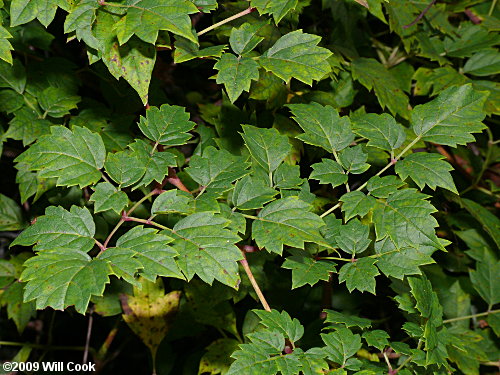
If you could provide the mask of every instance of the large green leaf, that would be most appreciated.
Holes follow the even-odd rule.
[[[193,3],[188,0],[127,0],[126,3],[130,6],[127,10],[126,16],[122,18],[116,26],[119,40],[121,45],[125,43],[135,34],[145,42],[153,44],[157,41],[159,30],[165,30],[186,38],[197,43],[197,39],[193,34],[189,14],[197,13],[198,9]]]
[[[61,310],[74,304],[76,310],[81,314],[85,314],[91,296],[102,296],[105,286],[109,282],[108,273],[108,266],[105,261],[91,258],[84,252],[71,248],[54,248],[40,253],[25,262],[25,269],[21,276],[21,280],[27,282],[24,292],[24,302],[36,301],[36,309],[42,309],[49,306],[57,310]]]
[[[228,95],[231,102],[235,102],[244,90],[247,92],[250,90],[251,82],[259,79],[259,65],[253,59],[246,57],[237,57],[230,53],[224,53],[214,67],[218,71],[216,82],[219,84],[224,84]]]
[[[175,146],[184,144],[192,137],[188,132],[194,128],[195,123],[189,120],[189,115],[182,106],[172,106],[168,104],[163,104],[160,108],[154,107],[149,108],[146,112],[146,117],[141,116],[138,126],[145,136],[158,144],[166,146]]]
[[[295,197],[289,197],[277,200],[269,204],[260,211],[257,218],[252,225],[252,235],[259,247],[265,248],[270,252],[281,254],[283,250],[283,245],[304,249],[305,242],[325,243],[319,231],[319,230],[325,223],[315,214],[309,212],[311,206]]]
[[[94,247],[95,242],[93,237],[95,233],[95,225],[92,216],[87,208],[81,208],[76,206],[72,206],[70,212],[61,207],[49,206],[46,210],[44,215],[37,218],[36,222],[20,234],[10,246],[18,245],[27,246],[36,244],[34,249],[37,251],[48,250],[56,248],[70,248],[85,252],[90,250]]]
[[[16,162],[21,162],[29,164],[30,170],[40,171],[39,177],[57,178],[57,185],[64,186],[70,186],[77,185],[84,187],[95,183],[100,180],[101,174],[100,169],[104,166],[105,151],[104,144],[99,134],[93,133],[89,129],[80,127],[74,127],[72,131],[62,126],[53,126],[51,129],[51,134],[40,137],[38,141],[16,159]]]
[[[439,186],[458,194],[454,181],[449,171],[453,170],[453,167],[448,163],[443,160],[444,156],[434,153],[419,152],[419,153],[410,154],[401,161],[397,162],[395,168],[396,173],[404,180],[409,176],[419,187],[421,190],[426,185],[435,190],[437,186]]]
[[[211,285],[215,279],[237,290],[240,282],[238,271],[238,261],[243,259],[242,253],[234,244],[241,240],[239,236],[227,229],[231,221],[208,212],[201,212],[190,215],[179,221],[174,227],[175,240],[171,246],[179,253],[178,264],[189,280],[196,274],[204,281]]]
[[[454,147],[458,144],[465,144],[474,141],[474,137],[470,134],[482,131],[486,127],[480,122],[486,117],[483,108],[488,95],[486,92],[482,92],[474,90],[471,84],[458,87],[451,87],[440,93],[438,97],[428,103],[416,106],[411,114],[411,120],[412,128],[416,135],[427,141]]]
[[[327,152],[334,153],[348,147],[354,140],[354,134],[352,133],[350,119],[346,116],[340,117],[338,111],[330,106],[323,106],[317,103],[311,103],[309,104],[293,104],[288,106],[291,110],[295,120],[305,132],[305,133],[296,137],[306,143],[324,148]]]
[[[311,85],[314,80],[318,81],[330,72],[331,68],[327,61],[332,54],[329,50],[317,46],[321,39],[320,37],[315,35],[304,33],[300,29],[286,34],[276,41],[276,43],[259,58],[260,64],[266,69],[287,82],[294,78],[307,84]]]

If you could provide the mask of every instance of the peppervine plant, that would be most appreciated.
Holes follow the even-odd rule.
[[[499,152],[494,128],[500,108],[498,76],[500,72],[499,35],[500,10],[496,0],[429,1],[405,0],[108,0],[1,0],[0,84],[2,191],[0,202],[0,282],[1,329],[0,354],[10,360],[15,353],[6,348],[22,346],[14,361],[66,358],[63,350],[80,350],[104,372],[120,369],[116,356],[127,363],[126,350],[114,337],[139,338],[149,349],[153,374],[361,374],[490,374],[499,365],[500,303],[499,218]],[[55,316],[66,322],[81,322],[84,341],[60,340],[54,346]],[[35,321],[47,323],[32,342]]]

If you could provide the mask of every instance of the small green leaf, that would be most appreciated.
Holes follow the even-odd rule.
[[[26,86],[27,79],[26,72],[25,68],[19,60],[15,59],[12,64],[4,61],[0,61],[0,87],[4,87],[11,88],[17,92],[17,93],[22,94]]]
[[[438,97],[428,103],[416,106],[411,113],[411,120],[412,128],[416,135],[427,141],[450,146],[455,147],[459,144],[463,145],[474,141],[474,137],[470,134],[480,132],[485,128],[481,121],[485,118],[486,114],[483,109],[488,93],[477,91],[469,84],[458,87],[451,87],[440,93]]]
[[[144,166],[139,158],[135,154],[128,151],[121,151],[113,154],[108,154],[104,165],[106,172],[112,180],[119,184],[120,186],[125,187],[132,185],[140,180],[144,173]]]
[[[15,160],[17,162],[21,162],[29,164],[31,170],[39,171],[39,177],[57,178],[57,185],[62,186],[69,186],[78,185],[82,188],[89,185],[95,184],[101,177],[100,169],[104,166],[105,152],[104,143],[99,135],[90,131],[86,128],[76,127],[70,130],[62,126],[53,126],[51,129],[51,134],[40,137],[37,142]]]
[[[361,342],[361,337],[357,334],[353,334],[348,328],[340,327],[334,332],[326,334],[321,334],[322,340],[326,345],[325,350],[329,359],[343,367],[349,358],[355,355],[362,345]]]
[[[339,275],[339,282],[346,282],[347,289],[351,292],[356,289],[362,292],[367,291],[375,295],[375,289],[376,283],[375,278],[379,273],[377,267],[374,266],[376,259],[365,257],[354,262],[345,264],[340,270]]]
[[[317,46],[321,39],[318,35],[303,33],[301,29],[286,34],[276,41],[277,42],[258,59],[263,68],[273,73],[288,83],[293,77],[304,83],[311,85],[314,80],[319,81],[332,70],[327,60],[332,54],[328,49]]]
[[[335,267],[335,263],[328,261],[316,260],[310,256],[302,255],[294,255],[286,258],[281,268],[283,268],[292,270],[292,289],[294,289],[308,284],[312,286],[316,284],[321,280],[325,281],[329,280],[330,274],[336,271]]]
[[[388,333],[382,330],[374,330],[372,331],[368,331],[363,333],[362,335],[363,339],[367,342],[367,344],[376,348],[380,350],[381,351],[383,351],[385,347],[389,346],[389,340],[388,342],[389,337],[390,337]]]
[[[151,212],[153,215],[173,213],[178,213],[186,215],[193,213],[193,208],[192,204],[194,203],[193,198],[189,193],[175,189],[169,190],[159,195],[155,200],[152,205]]]
[[[45,251],[56,248],[72,248],[84,252],[91,250],[94,246],[95,242],[93,237],[95,233],[95,225],[92,216],[87,208],[83,207],[72,206],[70,212],[61,207],[49,206],[46,210],[44,215],[37,218],[36,222],[21,233],[10,246],[18,245],[27,246],[35,244],[34,250],[39,251]]]
[[[336,162],[330,159],[322,159],[322,162],[318,163],[312,165],[313,171],[310,176],[310,180],[311,179],[319,180],[321,184],[330,184],[334,187],[344,184],[348,181],[348,177],[345,173],[341,166]]]
[[[273,331],[277,331],[281,333],[293,343],[297,342],[303,336],[304,332],[304,328],[296,318],[292,319],[289,314],[285,311],[279,312],[276,310],[267,311],[257,310],[252,311],[261,319],[260,323],[268,329]]]
[[[463,72],[467,74],[471,74],[477,76],[485,76],[492,75],[500,73],[500,54],[498,50],[490,49],[485,49],[475,54],[469,59],[468,59],[463,68]]]
[[[350,220],[353,216],[358,216],[362,217],[368,214],[372,210],[376,203],[376,200],[372,197],[367,195],[360,191],[353,191],[345,194],[339,199],[342,203],[342,211],[344,212],[346,221]]]
[[[296,8],[298,4],[298,0],[251,0],[250,5],[258,10],[260,14],[268,14],[272,15],[277,25],[291,10]]]
[[[403,143],[406,137],[404,127],[396,122],[395,118],[387,114],[383,114],[379,115],[370,113],[355,117],[353,121],[353,129],[355,133],[369,140],[367,145],[388,151],[392,151],[400,147]]]
[[[203,151],[203,156],[192,155],[189,168],[186,168],[186,172],[207,191],[211,191],[215,194],[220,194],[228,190],[232,187],[231,183],[241,178],[249,173],[247,169],[248,165],[241,157],[233,155],[225,150],[218,150],[210,146]]]
[[[154,107],[150,107],[146,112],[146,117],[141,116],[138,125],[143,134],[150,139],[158,144],[166,146],[175,146],[184,144],[192,137],[188,132],[194,128],[195,123],[189,120],[189,113],[186,112],[184,107],[163,104],[160,108]]]
[[[68,114],[69,114],[71,109],[77,108],[77,105],[80,101],[80,97],[73,95],[68,95],[66,90],[62,88],[48,87],[39,94],[38,99],[40,106],[45,112],[48,115],[56,118],[63,117]]]
[[[358,327],[364,329],[370,328],[372,323],[369,319],[362,318],[352,315],[348,315],[332,310],[327,309],[323,311],[327,313],[325,323],[333,323],[334,326],[340,324],[344,324],[346,328],[354,327]]]
[[[22,334],[26,326],[31,319],[36,316],[35,303],[32,301],[28,302],[24,302],[23,299],[25,284],[20,282],[14,282],[7,288],[3,292],[0,298],[0,305],[5,304],[7,305],[7,312],[9,319],[13,320],[19,333]]]
[[[374,176],[369,179],[367,183],[367,189],[370,193],[372,195],[378,198],[387,198],[405,184],[396,176],[389,175],[391,176],[378,177],[380,176]]]
[[[444,161],[443,162],[444,156],[434,153],[419,152],[411,154],[406,157],[401,161],[397,162],[395,168],[396,173],[404,180],[409,176],[418,185],[420,189],[423,189],[426,184],[432,189],[435,190],[437,186],[445,188],[457,194],[458,192],[450,172],[454,168],[448,163]]]
[[[363,149],[362,145],[352,146],[341,151],[339,155],[339,159],[342,166],[346,169],[348,173],[356,174],[360,174],[366,171],[371,167],[366,162],[368,158],[368,154]]]
[[[50,133],[50,129],[53,124],[48,120],[40,118],[39,114],[30,108],[26,107],[23,107],[14,113],[14,118],[10,121],[9,126],[4,136],[6,138],[11,138],[17,140],[21,140],[25,146],[30,144],[37,140],[42,136]]]
[[[259,44],[265,39],[258,35],[259,31],[268,23],[245,23],[239,28],[233,28],[230,35],[229,42],[232,49],[236,54],[242,56],[252,51]]]
[[[152,146],[143,140],[137,140],[132,144],[128,146],[133,150],[132,157],[136,158],[144,175],[136,187],[149,185],[153,180],[159,183],[163,181],[164,177],[168,174],[168,167],[172,167],[176,166],[176,155],[168,151],[154,151]],[[127,169],[127,163],[121,167]]]
[[[247,92],[250,90],[251,82],[259,79],[259,66],[255,61],[247,57],[237,57],[230,53],[224,53],[214,67],[218,72],[216,82],[219,84],[224,84],[228,95],[231,102],[235,102],[244,90]]]
[[[265,248],[270,252],[281,254],[283,250],[283,245],[304,249],[304,242],[325,243],[318,230],[325,224],[317,215],[310,212],[311,206],[295,197],[289,197],[277,200],[269,204],[259,212],[257,219],[253,221],[252,228],[252,235],[259,247]]]
[[[276,170],[281,163],[288,155],[291,151],[292,147],[289,142],[287,136],[280,134],[275,128],[267,129],[263,129],[247,125],[243,125],[243,132],[242,136],[249,151],[255,161],[264,169],[266,173],[270,174]]]
[[[299,187],[304,183],[304,179],[300,178],[300,167],[297,165],[290,165],[286,163],[282,163],[273,173],[273,179],[275,187],[281,189],[295,189]]]
[[[0,231],[14,231],[22,229],[26,226],[21,207],[12,199],[0,193]]]
[[[117,190],[113,185],[107,182],[103,182],[95,186],[94,192],[90,198],[90,201],[94,202],[94,212],[96,213],[105,211],[112,210],[118,214],[121,214],[122,210],[125,208],[128,203],[128,198],[126,194],[122,191]]]
[[[492,259],[485,259],[485,261],[480,261],[476,263],[476,270],[469,270],[471,283],[484,300],[491,306],[492,306],[500,302],[500,261]]]
[[[369,227],[363,224],[357,219],[353,219],[346,224],[341,226],[338,230],[338,234],[336,235],[335,240],[338,246],[344,251],[352,255],[353,257],[357,254],[361,253],[366,250],[371,243],[371,241],[369,238]]]
[[[257,209],[262,208],[266,202],[267,203],[273,200],[278,193],[277,191],[267,186],[259,179],[247,176],[237,182],[233,191],[232,200],[234,206],[242,210]]]
[[[305,132],[305,133],[296,137],[306,143],[321,147],[330,153],[334,153],[348,147],[354,140],[354,135],[351,129],[351,124],[348,116],[340,117],[338,111],[330,106],[323,106],[317,103],[311,103],[309,104],[292,104],[287,106],[291,109],[294,119]]]
[[[51,23],[55,16],[58,6],[68,11],[68,0],[13,0],[10,7],[11,27],[21,25],[29,22],[36,18],[46,27]]]
[[[91,296],[102,296],[105,286],[109,282],[108,273],[108,267],[105,261],[97,259],[92,259],[83,251],[65,248],[54,248],[50,250],[46,250],[24,262],[26,267],[21,276],[22,281],[27,282],[24,292],[24,302],[36,301],[36,309],[42,309],[49,306],[57,310],[61,310],[74,304],[76,310],[81,314],[85,314]],[[49,268],[52,272],[46,272]]]

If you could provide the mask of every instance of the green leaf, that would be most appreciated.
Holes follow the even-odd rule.
[[[338,364],[344,366],[349,358],[355,355],[362,345],[361,342],[361,338],[358,334],[354,334],[348,329],[344,327],[340,327],[334,332],[326,334],[321,334],[321,337],[326,346],[324,350],[327,354],[329,359]]]
[[[235,102],[243,91],[249,92],[252,80],[257,81],[259,78],[259,66],[255,61],[247,57],[237,57],[230,53],[224,53],[219,60],[213,67],[219,71],[216,81],[219,84],[224,84],[228,95],[231,102]]]
[[[500,73],[500,54],[498,50],[491,49],[487,49],[478,52],[468,59],[463,68],[463,72],[467,74],[471,74],[477,76],[485,76],[492,75]]]
[[[125,248],[114,247],[112,248],[107,248],[105,252],[100,253],[96,258],[107,262],[109,269],[108,273],[124,280],[135,286],[140,286],[139,282],[135,277],[138,271],[143,268],[142,264],[138,260],[134,258],[134,253],[132,250]]]
[[[367,189],[370,193],[372,195],[378,198],[387,198],[405,184],[395,176],[389,176],[380,177],[378,176],[374,176],[369,179],[367,183]]]
[[[369,140],[367,145],[389,151],[399,148],[403,143],[406,137],[405,131],[403,126],[396,122],[395,118],[387,114],[381,114],[381,115],[370,113],[355,117],[353,121],[353,129],[355,133]]]
[[[427,141],[454,147],[458,144],[465,144],[474,141],[474,137],[470,134],[480,132],[486,127],[480,122],[486,117],[483,108],[488,95],[487,93],[474,90],[470,84],[457,87],[451,87],[440,93],[438,97],[428,103],[416,106],[411,114],[411,120],[412,128],[416,135]]]
[[[237,350],[239,342],[237,340],[229,338],[222,338],[213,342],[205,348],[206,352],[201,359],[198,371],[199,374],[207,373],[212,374],[227,373],[232,362],[231,357],[230,359],[231,354]]]
[[[258,10],[260,14],[268,14],[272,15],[277,25],[290,11],[295,9],[298,4],[298,0],[251,0],[250,5]]]
[[[249,53],[259,44],[264,40],[264,37],[259,36],[258,34],[261,30],[267,23],[245,23],[239,28],[233,28],[230,35],[229,42],[232,49],[236,54],[242,56]]]
[[[33,301],[24,303],[23,299],[25,283],[15,282],[5,289],[0,298],[0,305],[5,304],[7,305],[7,312],[9,319],[13,320],[19,333],[22,334],[26,326],[31,319],[36,316],[35,304]]]
[[[435,153],[418,152],[409,155],[402,160],[396,163],[395,170],[398,175],[404,180],[409,176],[418,185],[420,189],[423,189],[426,185],[435,190],[437,186],[445,188],[457,194],[458,192],[450,172],[454,168],[448,163],[442,160],[446,157]]]
[[[199,59],[210,58],[219,58],[223,55],[225,50],[227,49],[227,45],[216,45],[201,49],[199,45],[185,38],[181,37],[177,37],[174,44],[175,48],[173,54],[175,63],[180,63],[188,61],[199,58]]]
[[[356,174],[360,174],[366,171],[370,168],[370,165],[365,162],[368,160],[368,154],[364,150],[362,145],[356,145],[342,150],[338,156],[341,164],[346,169],[348,173]]]
[[[344,324],[346,328],[354,327],[358,327],[362,329],[366,329],[371,327],[371,321],[368,319],[357,317],[358,316],[347,315],[333,310],[325,309],[326,315],[325,323],[331,323],[335,326],[339,324]]]
[[[304,249],[305,242],[324,243],[319,230],[325,224],[317,215],[310,212],[311,206],[296,197],[288,197],[286,198],[277,200],[269,204],[260,211],[257,218],[253,221],[252,228],[252,236],[259,247],[266,248],[269,252],[281,254],[283,250],[283,245]]]
[[[240,282],[237,262],[243,258],[241,251],[234,244],[240,241],[240,237],[226,228],[230,225],[230,221],[226,219],[208,212],[201,212],[190,215],[179,221],[174,227],[173,233],[178,237],[171,245],[179,254],[178,263],[181,269],[190,281],[196,273],[205,282],[211,285],[216,280],[237,290]]]
[[[322,162],[318,163],[312,165],[313,171],[310,176],[310,179],[320,180],[320,184],[330,184],[334,187],[344,184],[348,181],[348,177],[345,173],[342,167],[336,162],[330,159],[322,159]]]
[[[80,97],[75,95],[68,95],[66,90],[62,88],[48,87],[39,94],[38,99],[40,106],[45,112],[48,115],[56,118],[63,117],[68,114],[69,114],[71,109],[77,108],[77,105],[80,101]]]
[[[127,205],[128,203],[128,198],[126,194],[122,191],[116,189],[112,184],[107,182],[103,182],[95,186],[94,192],[90,198],[90,202],[94,202],[94,211],[95,213],[107,211],[112,210],[118,214],[120,214]]]
[[[100,6],[98,2],[93,0],[80,0],[78,3],[72,2],[73,3],[66,18],[64,25],[64,32],[67,33],[75,32],[78,40],[82,40],[91,47],[97,49],[99,45],[99,42],[93,34],[92,30],[92,26],[96,18],[96,11]]]
[[[352,61],[351,69],[353,78],[357,80],[369,90],[373,89],[378,101],[382,108],[388,107],[392,114],[399,114],[404,118],[408,118],[409,112],[408,108],[409,104],[409,100],[404,92],[395,76],[380,63],[373,59],[363,58],[359,58]]]
[[[380,350],[381,351],[383,351],[385,347],[389,346],[389,342],[388,340],[390,336],[385,331],[381,330],[375,330],[371,331],[367,331],[362,334],[363,339],[367,342],[367,344],[376,348]]]
[[[248,176],[246,176],[236,183],[232,196],[232,201],[234,206],[241,210],[258,209],[263,207],[265,203],[271,202],[278,193],[276,190],[267,186],[259,179]]]
[[[286,258],[281,268],[283,268],[292,270],[292,289],[294,289],[308,284],[312,286],[316,284],[321,280],[328,281],[331,273],[336,272],[335,263],[327,261],[317,260],[309,256],[303,255],[294,255]]]
[[[178,213],[186,215],[193,213],[194,209],[193,205],[194,201],[192,196],[188,193],[177,189],[172,189],[174,190],[169,190],[159,195],[155,200],[152,205],[151,212],[153,215],[173,213]]]
[[[357,219],[353,219],[346,224],[339,227],[338,229],[338,233],[335,237],[335,240],[339,248],[353,256],[362,252],[366,250],[371,243],[371,241],[369,238],[369,227],[363,224]]]
[[[39,114],[27,107],[23,107],[14,113],[14,118],[10,121],[8,129],[4,136],[6,138],[11,138],[17,140],[21,140],[25,146],[30,144],[38,139],[42,136],[50,133],[50,128],[53,124],[48,120],[39,118]]]
[[[62,126],[53,126],[51,129],[51,134],[40,137],[38,141],[16,159],[15,161],[29,164],[30,170],[40,171],[39,177],[57,178],[57,186],[68,186],[79,185],[80,188],[94,184],[100,180],[101,176],[100,169],[104,166],[105,150],[103,142],[99,134],[94,133],[86,128],[76,127],[70,130]]]
[[[294,117],[294,119],[304,131],[305,133],[295,137],[306,143],[321,147],[330,153],[334,153],[348,147],[354,140],[354,134],[352,133],[350,119],[346,116],[340,117],[338,111],[330,106],[323,106],[317,103],[311,103],[309,104],[294,104],[288,105]]]
[[[270,174],[276,170],[281,163],[288,155],[292,149],[287,136],[280,134],[275,128],[267,129],[263,129],[247,125],[242,125],[243,132],[242,136],[249,151],[255,161],[264,169],[266,173]]]
[[[500,261],[491,259],[486,259],[483,261],[476,262],[476,269],[469,271],[470,275],[470,279],[474,288],[475,288],[483,299],[491,306],[492,306],[500,302]]]
[[[14,231],[22,229],[26,226],[21,207],[12,199],[0,193],[0,231]]]
[[[172,238],[151,228],[144,228],[141,224],[130,230],[119,238],[116,243],[116,247],[122,249],[128,249],[132,251],[134,258],[142,264],[141,276],[152,282],[156,281],[157,276],[172,277],[183,279],[184,278],[174,258],[178,255],[177,251],[169,245],[173,240]],[[106,254],[107,250],[102,254]]]
[[[49,306],[57,310],[61,310],[74,304],[76,310],[81,314],[85,314],[91,296],[102,296],[105,286],[109,281],[107,264],[104,260],[93,259],[84,252],[76,249],[60,248],[54,248],[42,252],[26,261],[25,264],[26,268],[21,275],[21,280],[27,282],[24,292],[24,302],[36,301],[36,309],[42,309]],[[49,268],[52,272],[46,272]]]
[[[290,165],[286,163],[282,163],[274,172],[273,177],[274,184],[276,188],[283,189],[295,189],[300,187],[304,183],[304,179],[300,178],[300,167],[297,165]]]
[[[315,35],[304,33],[300,29],[286,34],[276,41],[276,43],[259,58],[260,65],[268,71],[270,71],[283,80],[289,82],[291,78],[295,78],[304,83],[311,85],[313,80],[319,81],[332,70],[327,60],[332,54],[329,50],[317,46],[321,39],[320,37]]]
[[[186,172],[207,191],[211,191],[215,194],[220,194],[230,189],[234,181],[241,178],[249,173],[248,169],[248,163],[245,162],[242,157],[235,156],[225,150],[218,150],[210,146],[203,151],[203,156],[193,155],[191,159],[189,168],[186,168]]]
[[[13,0],[10,7],[11,27],[21,25],[29,22],[36,18],[46,27],[51,23],[55,16],[58,7],[68,10],[69,0]]]
[[[35,244],[34,250],[39,251],[45,251],[57,248],[72,248],[84,252],[91,250],[94,246],[95,242],[93,237],[95,233],[95,225],[92,216],[87,208],[83,207],[72,206],[70,212],[61,207],[49,206],[46,210],[44,215],[37,218],[36,222],[25,230],[12,242],[11,246],[17,245],[28,246]]]
[[[154,151],[152,146],[147,143],[143,140],[137,140],[132,144],[128,146],[134,151],[130,156],[137,158],[139,168],[136,172],[138,173],[141,169],[143,174],[142,178],[137,186],[145,186],[150,184],[153,180],[159,183],[163,181],[164,177],[168,174],[168,167],[172,167],[176,166],[176,155],[168,151]],[[120,167],[125,169],[128,167],[127,162]]]
[[[268,329],[273,331],[277,331],[281,333],[293,343],[297,342],[303,336],[304,332],[304,328],[296,318],[292,319],[289,314],[285,311],[280,312],[276,310],[267,311],[257,310],[252,310],[261,320],[260,324],[264,326]]]
[[[195,123],[189,120],[190,115],[186,112],[184,107],[163,104],[160,108],[154,107],[150,107],[146,112],[146,117],[141,116],[138,125],[143,134],[150,139],[158,144],[166,146],[175,146],[184,144],[192,137],[188,132],[194,128]]]
[[[198,9],[193,3],[188,0],[129,0],[128,3],[131,7],[127,9],[126,17],[125,15],[116,26],[119,40],[121,45],[125,43],[135,34],[145,42],[154,44],[158,37],[158,31],[163,30],[168,31],[186,38],[197,43],[197,39],[192,30],[191,20],[188,14],[198,13]]]
[[[444,251],[444,247],[436,236],[434,228],[438,226],[437,222],[431,214],[437,210],[426,200],[429,196],[420,193],[415,189],[403,189],[390,194],[386,201],[378,200],[373,213],[373,222],[375,226],[377,241],[389,236],[397,249],[408,247],[431,246]]]
[[[500,36],[496,33],[490,33],[487,28],[469,23],[463,23],[453,34],[453,38],[446,38],[444,41],[444,45],[447,55],[454,57],[466,57],[471,56],[476,52],[500,44]]]
[[[9,62],[0,61],[0,87],[4,87],[11,88],[21,95],[24,91],[26,84],[27,80],[25,68],[19,60],[15,59],[12,64],[7,63]]]
[[[104,165],[106,172],[112,180],[119,184],[122,187],[130,186],[139,181],[145,172],[145,168],[140,158],[136,157],[137,153],[133,153],[128,151],[122,151],[112,154],[108,154]]]
[[[368,214],[372,210],[376,203],[376,200],[372,197],[367,195],[360,191],[353,191],[345,194],[339,199],[342,203],[341,207],[347,221],[356,216],[362,217]]]
[[[0,111],[8,113],[13,113],[17,111],[23,107],[25,103],[24,101],[24,97],[13,90],[9,89],[0,90]]]
[[[343,266],[342,267],[339,272],[339,283],[346,282],[347,289],[351,292],[356,289],[362,292],[367,291],[375,295],[375,288],[376,284],[375,277],[380,274],[374,265],[376,261],[375,259],[364,257],[352,263],[348,263]]]
[[[1,25],[0,26],[0,59],[10,64],[13,64],[13,60],[11,51],[14,49],[8,39],[12,38],[12,36],[6,28]]]

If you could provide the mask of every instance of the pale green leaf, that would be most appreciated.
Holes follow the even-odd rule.
[[[376,284],[375,277],[380,274],[374,264],[375,264],[376,260],[368,257],[359,259],[352,263],[348,263],[343,266],[342,267],[339,272],[339,283],[346,282],[347,289],[351,292],[356,289],[362,292],[367,291],[375,295],[375,288]]]
[[[99,41],[94,35],[92,31],[92,27],[96,17],[96,11],[99,7],[99,3],[94,0],[81,0],[78,2],[73,2],[72,6],[69,10],[69,13],[65,19],[64,28],[65,33],[75,32],[78,40],[82,40],[89,46],[96,49],[99,47]]]
[[[27,282],[24,292],[24,302],[36,301],[36,309],[42,309],[49,306],[57,310],[61,310],[73,305],[79,313],[85,314],[91,296],[102,296],[105,286],[109,282],[108,273],[108,267],[105,261],[91,258],[83,251],[65,248],[56,248],[44,251],[24,262],[26,267],[21,276],[21,280]]]
[[[396,163],[395,170],[402,180],[404,180],[409,176],[422,190],[426,185],[435,190],[437,186],[442,187],[458,194],[454,181],[449,171],[453,170],[453,168],[450,164],[443,160],[445,157],[439,154],[434,153],[418,152],[409,155],[402,160]]]
[[[51,134],[43,136],[25,152],[16,158],[16,162],[23,162],[29,164],[31,170],[39,171],[39,177],[57,178],[57,185],[62,186],[68,186],[79,185],[81,188],[95,183],[100,180],[101,174],[100,169],[104,166],[105,150],[103,142],[99,134],[92,132],[86,128],[76,127],[70,130],[62,126],[53,126],[51,129]]]
[[[324,243],[319,230],[325,224],[317,215],[310,212],[311,206],[296,197],[288,197],[286,198],[277,200],[269,204],[260,211],[257,219],[253,221],[252,228],[252,235],[259,247],[265,248],[270,252],[281,254],[283,250],[283,245],[304,249],[305,242]]]
[[[69,0],[13,0],[10,7],[11,27],[21,25],[29,22],[36,18],[46,27],[51,23],[55,16],[58,7],[68,10],[70,2]]]
[[[94,212],[96,213],[105,211],[112,210],[118,214],[121,214],[122,210],[125,208],[128,203],[128,198],[126,194],[122,191],[116,189],[112,184],[107,182],[103,182],[95,186],[94,191],[92,195],[89,200],[94,203]]]
[[[37,218],[36,222],[21,233],[10,246],[16,245],[29,246],[35,244],[34,250],[39,251],[44,251],[60,247],[77,249],[83,252],[91,250],[94,246],[95,242],[93,237],[95,233],[95,225],[92,216],[87,208],[83,207],[72,206],[70,212],[61,207],[49,206],[46,210],[44,215]]]
[[[176,106],[172,106],[168,104],[163,104],[160,108],[154,107],[150,107],[146,112],[146,117],[141,116],[138,125],[143,134],[150,139],[158,144],[166,146],[175,146],[184,144],[192,137],[188,132],[194,128],[195,123],[189,120],[189,116],[184,107]]]
[[[227,48],[227,45],[217,45],[211,46],[201,49],[199,45],[185,38],[178,36],[175,41],[174,46],[174,50],[173,55],[175,63],[180,63],[188,61],[199,58],[199,59],[210,58],[220,58],[224,53]]]
[[[247,57],[237,57],[230,53],[224,53],[214,67],[218,71],[216,82],[219,84],[224,84],[228,95],[231,102],[235,102],[244,90],[247,92],[250,90],[251,82],[259,79],[259,66],[255,61]]]
[[[290,165],[286,163],[282,163],[274,172],[273,175],[274,187],[281,189],[295,189],[300,187],[304,183],[304,179],[300,178],[300,167],[297,165]]]
[[[368,331],[363,333],[362,335],[363,339],[367,342],[367,344],[376,348],[380,350],[381,351],[383,351],[385,347],[389,346],[389,342],[388,340],[390,337],[388,333],[382,330],[371,330],[373,331]]]
[[[465,144],[474,141],[474,137],[470,134],[480,132],[485,128],[481,121],[485,118],[486,114],[483,109],[488,93],[477,91],[469,84],[458,87],[451,87],[440,93],[438,97],[428,103],[416,106],[411,114],[411,120],[412,128],[416,135],[427,141],[450,146],[455,147],[459,144]]]
[[[330,153],[334,153],[348,147],[354,140],[354,135],[351,129],[351,123],[347,116],[341,117],[336,109],[330,106],[323,106],[315,102],[308,104],[292,104],[287,106],[291,109],[294,119],[304,131],[305,133],[295,137],[306,143],[321,147]]]
[[[13,60],[11,51],[14,49],[12,45],[8,39],[12,38],[12,36],[8,30],[0,24],[0,59],[10,64],[13,64]]]
[[[263,68],[273,73],[288,83],[293,78],[305,83],[311,85],[314,80],[318,81],[331,71],[331,67],[326,60],[333,54],[325,48],[317,46],[321,39],[318,35],[303,33],[301,29],[286,34],[276,41],[277,42],[258,59]]]

